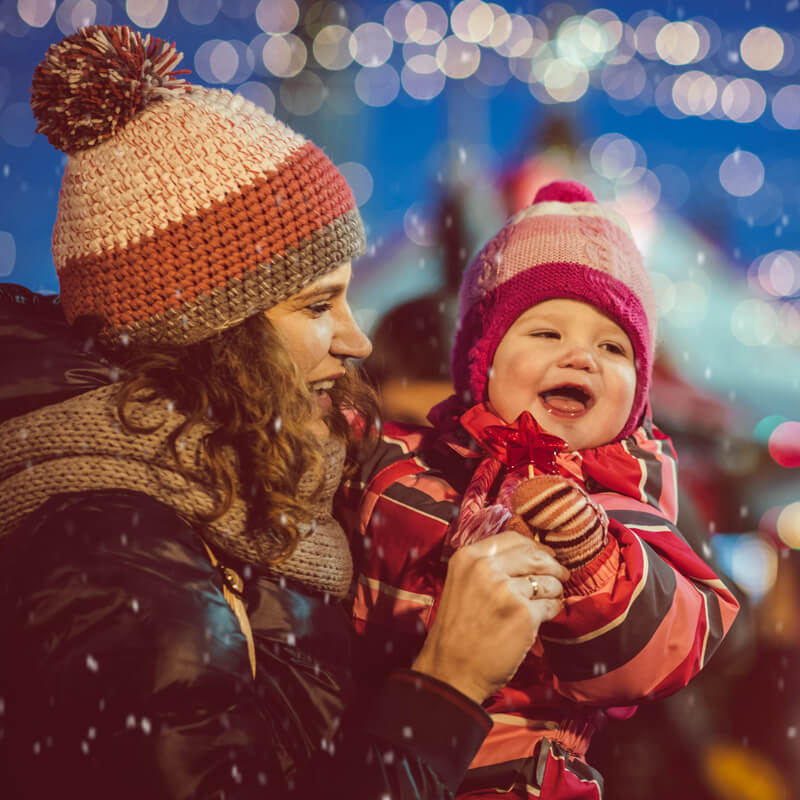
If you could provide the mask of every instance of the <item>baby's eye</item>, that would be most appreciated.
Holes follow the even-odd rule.
[[[530,335],[537,338],[560,339],[560,335],[557,331],[549,330],[540,330],[536,331],[533,331]]]
[[[616,343],[612,342],[606,342],[602,344],[601,343],[601,347],[614,354],[619,355],[626,355],[626,351],[622,346]]]
[[[311,314],[316,317],[320,316],[328,311],[332,309],[332,304],[327,301],[320,302],[314,303],[306,307]]]

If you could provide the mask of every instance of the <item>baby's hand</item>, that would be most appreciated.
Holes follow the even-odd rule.
[[[572,572],[580,568],[601,552],[607,542],[608,530],[608,520],[604,511],[574,481],[555,475],[539,475],[522,481],[513,492],[511,506],[515,514],[522,518],[537,539],[552,548],[558,561]]]

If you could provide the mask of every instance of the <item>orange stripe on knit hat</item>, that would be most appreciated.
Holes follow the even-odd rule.
[[[68,154],[53,237],[53,251],[66,317],[71,321],[82,315],[100,316],[106,322],[101,335],[111,344],[124,340],[191,344],[271,307],[364,250],[364,229],[346,180],[319,149],[259,107],[226,90],[187,85],[175,69],[181,58],[172,45],[122,26],[90,26],[52,46],[34,73],[31,103],[38,120],[37,130],[46,134],[52,144]]]

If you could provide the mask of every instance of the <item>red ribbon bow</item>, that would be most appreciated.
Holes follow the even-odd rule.
[[[525,410],[511,425],[499,426],[487,426],[482,430],[481,442],[492,455],[503,463],[510,471],[530,463],[545,473],[558,474],[556,459],[557,453],[566,448],[566,443],[558,437],[543,432],[529,412]]]

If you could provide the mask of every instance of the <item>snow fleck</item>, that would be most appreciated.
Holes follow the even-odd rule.
[[[126,718],[126,729],[134,729],[136,726],[136,719],[133,714],[129,714]]]
[[[94,726],[90,726],[87,732],[87,738],[91,740],[95,739],[96,737],[96,729]]]
[[[132,598],[130,605],[134,613],[138,613],[140,606],[137,598]]]
[[[282,419],[280,415],[276,415],[273,421],[273,428],[276,434],[280,433],[282,426]]]
[[[84,740],[82,741],[81,742],[81,750],[84,755],[88,755],[89,751],[89,743]]]
[[[384,763],[390,765],[394,762],[395,756],[394,751],[390,750],[383,754],[383,759]]]
[[[796,738],[797,736],[797,727],[795,726],[790,726],[787,730],[787,738],[792,739]]]
[[[146,717],[142,717],[140,724],[141,730],[147,735],[151,734],[152,726],[150,720]]]
[[[403,738],[408,739],[413,739],[413,730],[411,726],[407,725],[403,727],[402,732]]]
[[[33,745],[33,753],[38,756],[41,752],[41,745],[39,741],[35,741]]]
[[[86,663],[87,668],[91,671],[96,673],[99,669],[99,665],[98,661],[94,658],[92,654],[87,654]]]
[[[295,646],[296,644],[296,637],[294,633],[290,632],[286,634],[286,641],[289,646]]]
[[[237,764],[233,764],[231,770],[231,775],[234,780],[237,784],[241,783],[243,778],[242,774]]]

